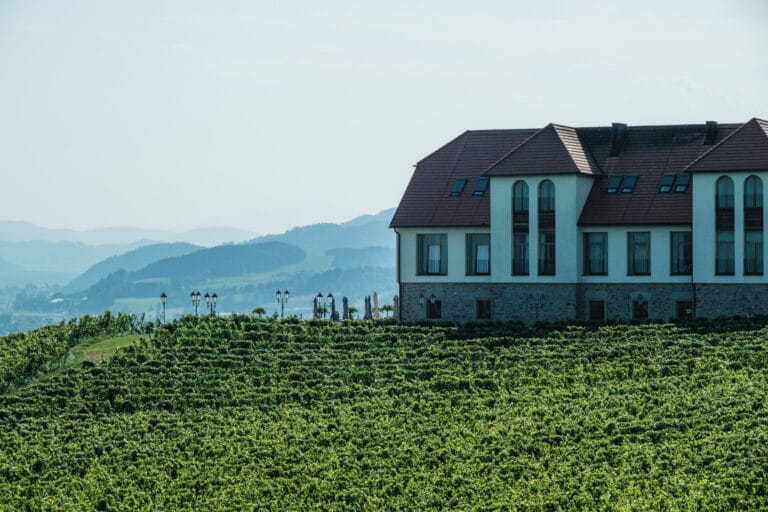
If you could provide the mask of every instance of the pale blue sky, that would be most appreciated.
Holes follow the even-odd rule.
[[[539,127],[551,122],[580,126],[625,122],[636,124],[718,121],[741,122],[755,116],[768,118],[768,0],[705,0],[617,2],[500,2],[411,1],[371,2],[86,1],[0,0],[0,219],[25,220],[52,227],[83,228],[122,225],[178,229],[225,223],[263,233],[319,221],[338,221],[397,205],[416,161],[465,129]]]

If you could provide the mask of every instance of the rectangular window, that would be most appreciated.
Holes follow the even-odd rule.
[[[538,275],[555,275],[555,232],[541,232],[539,236],[539,257],[538,259],[539,269]]]
[[[417,256],[418,260],[418,275],[427,275],[431,274],[438,275],[447,275],[447,234],[418,234],[417,238],[418,252]]]
[[[439,299],[431,300],[431,299],[426,301],[426,319],[441,319],[441,302]]]
[[[455,180],[449,195],[452,197],[456,197],[460,196],[467,181],[467,178],[458,178]]]
[[[622,179],[622,176],[612,176],[609,180],[607,190],[608,193],[612,194],[617,193],[620,187]]]
[[[664,174],[662,178],[659,189],[659,193],[667,193],[672,191],[673,185],[675,178],[675,174]]]
[[[490,234],[466,234],[466,275],[488,275],[490,272]]]
[[[692,233],[688,231],[683,232],[671,232],[670,244],[671,252],[670,271],[671,275],[692,275]]]
[[[650,232],[628,232],[628,275],[650,275]]]
[[[645,321],[649,319],[649,309],[648,300],[641,295],[638,295],[632,299],[632,320],[639,321]]]
[[[716,275],[734,275],[735,272],[734,263],[735,258],[734,253],[735,248],[734,243],[734,231],[718,231],[716,235]]]
[[[744,271],[745,275],[763,275],[763,235],[762,231],[745,231],[745,252]]]
[[[584,233],[584,275],[607,275],[607,233]]]
[[[477,181],[475,187],[473,191],[473,196],[482,196],[485,194],[489,181],[489,177],[480,177]]]
[[[513,238],[513,275],[529,275],[529,262],[528,255],[529,251],[528,242],[528,233],[514,233]]]
[[[674,188],[674,193],[682,193],[687,191],[690,181],[691,176],[688,174],[682,174],[677,176],[677,182]]]
[[[592,322],[603,322],[605,319],[605,302],[602,300],[589,300],[589,320]]]
[[[675,303],[676,314],[675,317],[677,321],[679,321],[693,318],[693,306],[692,301],[686,300],[680,300]]]
[[[476,300],[476,319],[481,320],[491,320],[491,300]]]
[[[623,181],[621,189],[621,193],[632,193],[638,180],[638,176],[626,176]]]

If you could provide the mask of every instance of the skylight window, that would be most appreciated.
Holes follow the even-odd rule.
[[[622,176],[613,176],[609,179],[607,192],[611,194],[617,193],[621,184]]]
[[[621,193],[631,193],[633,192],[639,176],[625,176],[623,182],[621,189]]]
[[[489,179],[488,177],[480,177],[477,181],[473,192],[473,196],[482,196],[484,195],[488,185]]]
[[[456,197],[460,196],[467,181],[467,178],[459,178],[454,181],[453,187],[450,192],[450,197]]]
[[[675,175],[670,174],[663,175],[659,189],[659,193],[667,193],[672,191],[673,185],[675,179]]]
[[[677,182],[674,188],[674,192],[679,193],[686,192],[690,182],[691,176],[690,174],[682,174],[677,176]]]

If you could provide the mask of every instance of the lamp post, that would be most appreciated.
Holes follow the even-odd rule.
[[[328,304],[330,307],[330,315],[329,317],[332,321],[336,319],[334,318],[335,314],[335,304],[333,295],[329,292],[327,296],[327,300]]]
[[[281,295],[281,291],[278,289],[276,293],[276,298],[277,302],[281,307],[281,318],[285,317],[284,316],[284,311],[285,305],[288,301],[289,297],[289,291],[285,290]]]
[[[201,301],[202,296],[201,295],[199,291],[193,291],[190,295],[191,300],[195,310],[195,316],[198,316],[198,307]]]
[[[317,316],[319,319],[321,314],[323,319],[325,315],[324,306],[324,299],[323,294],[319,292],[315,298],[315,302],[316,304],[315,308],[317,313]]]
[[[211,294],[210,296],[207,292],[204,297],[206,305],[209,311],[209,315],[214,316],[218,297],[216,293]]]
[[[165,312],[166,308],[167,295],[163,291],[160,297],[160,298],[160,299],[162,306],[162,323],[165,323],[166,316]]]

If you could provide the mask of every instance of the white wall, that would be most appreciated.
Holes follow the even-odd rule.
[[[400,262],[401,282],[460,282],[464,283],[481,282],[489,282],[491,278],[487,275],[465,275],[466,269],[466,233],[489,233],[489,228],[478,228],[468,227],[466,228],[398,228],[397,230],[400,234]],[[447,275],[418,275],[418,255],[417,234],[442,234],[447,234],[448,270]],[[490,264],[492,273],[495,265],[493,250],[495,242],[492,235],[491,240],[491,259]]]
[[[580,229],[579,252],[578,257],[580,278],[579,282],[590,283],[691,283],[691,275],[670,275],[671,264],[670,233],[674,231],[690,231],[690,228],[685,226],[673,227],[643,226],[599,227],[588,226]],[[583,233],[602,232],[607,233],[608,256],[608,275],[603,276],[587,275],[581,275],[583,270]],[[651,275],[627,275],[628,265],[628,232],[650,232],[651,268]],[[696,265],[696,257],[694,253],[694,265]]]
[[[768,197],[768,171],[758,172],[701,173],[693,174],[693,239],[694,261],[694,281],[704,283],[766,283],[766,276],[744,276],[744,182],[751,174],[760,177],[763,182],[764,212],[763,232],[764,246],[764,269],[768,270],[768,256],[766,234],[766,226],[768,226],[768,208],[765,208],[765,201]],[[734,183],[735,228],[735,276],[719,276],[715,274],[715,253],[716,249],[715,226],[715,186],[717,179],[724,175],[731,177]]]
[[[563,175],[556,176],[493,177],[490,182],[491,196],[491,234],[492,270],[491,281],[496,282],[543,283],[575,283],[581,272],[578,259],[579,237],[577,222],[593,182],[593,178],[585,175]],[[555,253],[556,271],[554,276],[538,276],[538,189],[540,182],[546,179],[552,181],[555,188]],[[512,187],[518,179],[527,182],[529,193],[529,276],[512,276]]]

